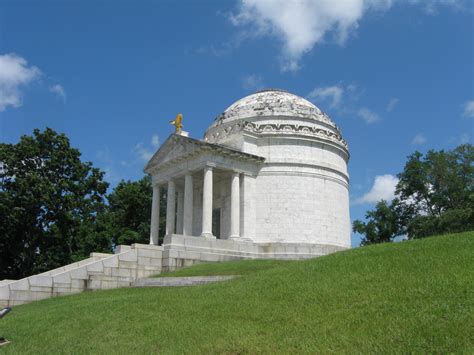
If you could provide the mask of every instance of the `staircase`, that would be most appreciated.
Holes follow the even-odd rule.
[[[109,289],[114,288],[132,286],[136,280],[155,274],[162,273],[162,256],[163,248],[159,246],[138,244],[134,244],[130,246],[119,246],[114,254],[92,253],[89,258],[72,264],[19,280],[0,280],[0,307],[12,306],[57,296],[73,294],[89,290]]]

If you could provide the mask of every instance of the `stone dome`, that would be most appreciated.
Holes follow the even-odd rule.
[[[339,130],[330,118],[316,106],[307,100],[301,97],[280,89],[264,89],[242,98],[238,100],[228,107],[223,113],[216,117],[215,122],[208,128],[212,128],[223,124],[238,120],[245,120],[252,121],[255,119],[269,117],[290,117],[294,119],[301,119],[305,121],[317,121],[338,131]]]
[[[245,145],[240,138],[242,132],[259,135],[260,137],[272,135],[290,136],[317,140],[335,145],[344,151],[344,155],[349,158],[347,142],[343,139],[341,131],[329,117],[315,105],[303,98],[283,90],[277,89],[265,89],[237,100],[218,116],[205,132],[204,137],[205,141],[229,146],[233,148],[246,150]]]

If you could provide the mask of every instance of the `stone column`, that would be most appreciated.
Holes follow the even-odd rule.
[[[183,223],[184,203],[184,192],[182,188],[178,189],[177,198],[177,213],[176,230],[176,234],[183,234]]]
[[[204,168],[203,195],[202,221],[202,232],[201,236],[209,238],[215,238],[212,234],[212,217],[213,183],[213,172],[212,167],[208,166]]]
[[[241,189],[240,193],[241,197],[240,208],[240,240],[253,241],[256,236],[256,200],[257,196],[256,179],[254,176],[247,175],[243,173],[240,178],[241,182]]]
[[[158,185],[153,185],[152,209],[151,214],[150,238],[150,245],[158,245],[159,226],[160,214],[160,189]]]
[[[175,231],[175,212],[176,194],[175,185],[174,181],[170,180],[168,183],[167,200],[167,204],[166,227],[166,235],[170,235],[174,233]]]
[[[183,230],[183,235],[188,236],[192,236],[193,214],[193,192],[194,194],[193,185],[193,179],[192,175],[188,174],[185,177],[184,197]]]
[[[240,184],[239,173],[233,172],[231,179],[231,207],[230,230],[230,239],[235,239],[240,237]]]

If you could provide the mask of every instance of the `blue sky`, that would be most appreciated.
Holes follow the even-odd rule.
[[[407,156],[416,150],[449,149],[466,142],[472,143],[474,132],[474,11],[471,0],[397,0],[285,1],[281,0],[211,1],[47,1],[5,0],[0,3],[0,142],[13,143],[36,128],[50,127],[69,136],[74,146],[80,149],[84,158],[107,172],[107,180],[114,186],[121,178],[134,180],[143,176],[142,170],[147,158],[173,130],[167,122],[179,112],[183,112],[185,128],[193,137],[200,138],[215,117],[234,101],[263,87],[282,88],[311,100],[339,125],[350,147],[351,219],[360,219],[378,198],[392,196],[397,173],[401,171]],[[353,244],[358,244],[359,236],[353,236]]]

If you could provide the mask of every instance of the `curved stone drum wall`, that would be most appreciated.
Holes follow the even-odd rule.
[[[347,144],[343,139],[339,129],[326,114],[305,99],[280,90],[266,90],[246,97],[236,102],[220,115],[205,134],[205,141],[229,146],[247,153],[263,156],[265,160],[253,184],[254,206],[245,206],[255,213],[254,225],[247,225],[244,229],[245,235],[256,242],[276,242],[325,244],[350,248],[349,181],[347,169],[349,154]]]

